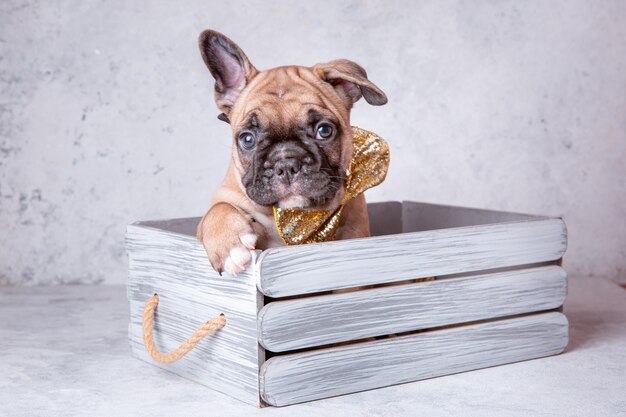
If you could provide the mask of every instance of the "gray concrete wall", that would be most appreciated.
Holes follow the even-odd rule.
[[[229,157],[229,126],[217,120],[212,95],[212,81],[197,52],[196,37],[203,28],[219,29],[237,41],[259,69],[291,63],[307,65],[340,57],[351,58],[366,67],[371,79],[389,94],[389,105],[375,108],[360,101],[353,112],[353,122],[390,140],[393,162],[386,182],[368,193],[370,200],[404,199],[565,216],[571,239],[564,266],[571,272],[609,277],[625,281],[626,225],[626,1],[490,1],[236,2],[2,1],[0,9],[0,284],[124,283],[126,263],[123,247],[125,225],[135,220],[202,215],[221,180]]]

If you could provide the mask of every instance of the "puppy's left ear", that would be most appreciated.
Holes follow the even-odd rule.
[[[258,72],[241,49],[231,40],[221,33],[211,30],[204,30],[199,37],[199,45],[202,57],[205,63],[215,80],[215,102],[224,115],[220,115],[220,119],[227,121],[230,111],[243,89]]]
[[[384,92],[368,79],[366,71],[359,65],[352,61],[344,59],[340,59],[325,63],[315,65],[312,69],[316,75],[325,81],[331,84],[340,96],[347,100],[349,108],[363,96],[369,104],[376,105],[383,105],[387,103],[387,98]]]

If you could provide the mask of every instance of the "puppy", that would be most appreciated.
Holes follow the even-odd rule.
[[[251,250],[285,245],[278,234],[273,215],[273,207],[285,208],[336,209],[344,195],[345,174],[352,156],[352,134],[350,124],[350,111],[354,103],[362,97],[371,105],[382,105],[388,102],[384,92],[368,80],[365,70],[356,63],[342,59],[309,67],[287,66],[260,71],[253,66],[240,48],[223,34],[210,30],[200,33],[199,44],[202,57],[215,81],[215,102],[222,113],[217,117],[231,124],[233,135],[231,161],[221,187],[214,196],[212,205],[198,226],[197,237],[203,244],[212,267],[221,274],[223,270],[234,276],[248,267],[251,261]],[[370,236],[366,199],[361,194],[349,202],[343,210],[336,238],[343,239]]]

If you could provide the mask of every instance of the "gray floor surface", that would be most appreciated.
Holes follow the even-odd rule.
[[[565,312],[570,322],[570,342],[566,353],[557,356],[459,374],[281,408],[256,409],[131,357],[127,340],[128,308],[124,286],[0,287],[0,416],[310,416],[374,416],[378,417],[405,416],[626,416],[626,290],[607,280],[596,278],[572,277]]]

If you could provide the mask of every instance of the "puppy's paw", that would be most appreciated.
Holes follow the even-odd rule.
[[[250,264],[252,260],[252,255],[251,251],[255,249],[258,236],[251,232],[247,231],[241,234],[236,233],[208,239],[203,241],[210,262],[213,268],[219,273],[225,272],[232,276],[236,276],[247,268]]]
[[[248,233],[243,235],[239,236],[240,243],[232,247],[228,253],[228,255],[223,262],[223,270],[232,276],[236,276],[250,265],[252,258],[251,250],[255,249],[257,238],[257,236],[251,233]]]
[[[219,273],[226,272],[232,276],[236,276],[248,267],[252,260],[252,251],[256,248],[259,237],[253,228],[253,220],[230,205],[221,203],[214,206],[201,221],[198,228],[198,238],[202,243],[207,253],[211,266]]]

